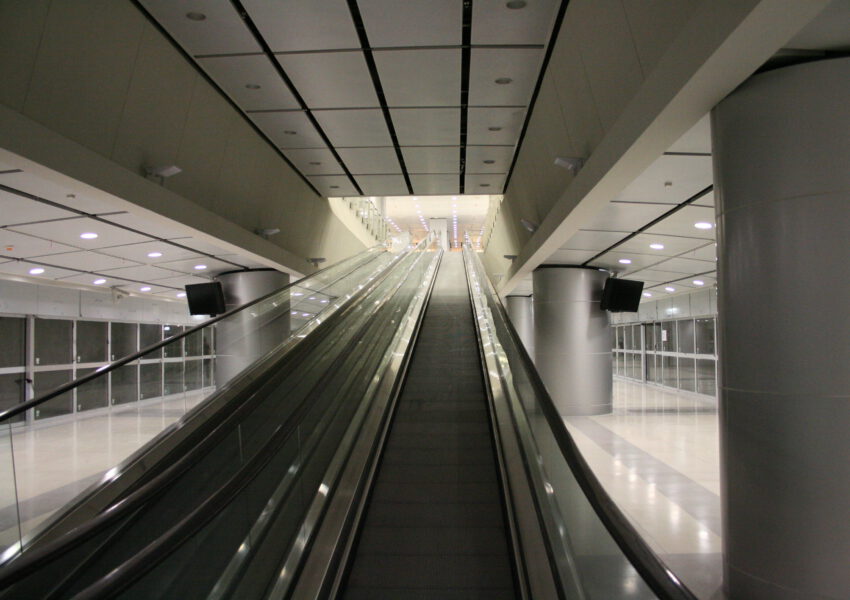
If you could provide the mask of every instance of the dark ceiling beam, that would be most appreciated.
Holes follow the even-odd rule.
[[[464,0],[463,5],[462,28],[461,75],[460,106],[460,113],[459,160],[459,194],[465,194],[465,187],[468,119],[468,103],[470,76],[471,52],[472,6],[472,0]]]
[[[372,51],[359,8],[356,0],[348,0],[347,4],[361,45],[362,50],[386,124],[408,191],[411,196],[414,192],[391,116]]]

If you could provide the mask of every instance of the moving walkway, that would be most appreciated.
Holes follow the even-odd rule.
[[[122,368],[210,327],[221,331],[215,351],[233,374],[177,422],[26,536],[22,535],[8,547],[0,574],[0,598],[656,598],[694,598],[651,552],[606,495],[577,451],[511,325],[474,252],[431,251],[423,244],[396,252],[373,249],[117,362],[100,371],[0,415],[5,422],[60,393]],[[232,361],[248,366],[233,370]]]

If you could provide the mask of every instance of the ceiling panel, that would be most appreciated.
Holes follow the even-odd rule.
[[[265,55],[251,55],[247,56],[234,56],[203,58],[198,61],[201,66],[227,93],[244,111],[261,110],[300,109],[300,106],[269,60]],[[245,86],[256,86],[260,89],[253,89]]]
[[[471,145],[514,145],[518,138],[523,122],[526,110],[525,108],[488,107],[484,108],[469,107],[468,111],[467,132],[467,143]]]
[[[594,259],[590,266],[605,268],[620,273],[626,272],[630,274],[637,270],[649,267],[665,259],[655,255],[621,252],[617,250],[613,250],[596,259]],[[631,264],[623,264],[619,262],[621,260],[630,260]]]
[[[649,229],[646,233],[676,235],[708,240],[714,240],[714,229],[703,230],[695,228],[694,224],[698,222],[714,223],[715,214],[713,208],[694,206],[686,206]]]
[[[96,249],[131,243],[150,241],[149,237],[131,232],[116,226],[93,220],[88,218],[65,221],[59,221],[17,226],[14,230],[21,233],[59,242],[68,245],[72,245],[82,249]],[[94,239],[83,239],[79,236],[84,233],[96,233],[98,237]]]
[[[313,185],[318,189],[321,194],[328,197],[345,196],[351,196],[359,194],[347,176],[342,175],[340,176],[309,176],[308,178]]]
[[[465,179],[465,193],[470,194],[500,194],[505,180],[505,174],[466,174]]]
[[[505,173],[509,170],[513,153],[513,146],[468,146],[466,157],[466,172],[478,174],[483,173]]]
[[[66,267],[91,271],[97,271],[105,269],[112,269],[133,266],[137,266],[141,263],[89,251],[79,251],[70,253],[51,255],[38,260],[62,267]]]
[[[203,283],[207,283],[211,280],[206,277],[193,276],[187,275],[180,275],[180,276],[163,279],[158,279],[157,283],[163,286],[168,286],[178,288],[182,288],[188,285]]]
[[[581,264],[590,258],[597,252],[594,251],[558,249],[542,264],[560,264],[579,265]]]
[[[457,194],[459,190],[459,174],[435,174],[421,175],[412,174],[410,177],[413,188],[415,194],[425,195],[440,194]]]
[[[141,295],[150,295],[161,294],[175,291],[169,287],[157,285],[152,283],[144,283],[130,283],[120,284],[119,287],[123,290]]]
[[[277,59],[310,109],[327,108],[364,108],[380,106],[375,91],[373,83],[362,52],[359,50],[351,52],[333,52],[286,54],[278,55]]]
[[[717,261],[717,244],[711,242],[703,246],[690,252],[685,253],[680,256],[683,258],[687,258],[705,261]]]
[[[174,261],[170,261],[158,264],[159,268],[166,269],[192,275],[206,275],[210,276],[220,272],[234,270],[235,266],[217,259],[207,256],[201,258],[183,259]],[[196,269],[195,267],[201,265],[205,265],[206,269]],[[166,273],[162,278],[175,276],[170,273]],[[156,278],[152,277],[148,279],[154,280]]]
[[[76,213],[58,208],[13,194],[0,189],[0,226],[12,225],[52,219],[60,219],[77,217]],[[4,182],[2,176],[0,176],[0,183]]]
[[[66,277],[76,274],[77,272],[57,267],[44,266],[24,261],[11,261],[0,264],[0,273],[15,275],[22,275],[50,280]],[[36,267],[45,269],[43,273],[36,275],[30,275],[29,270]],[[47,262],[46,258],[43,262]]]
[[[141,0],[141,3],[152,15],[181,45],[190,55],[259,52],[260,48],[230,2],[199,2],[195,0]],[[204,16],[203,20],[196,20],[186,17],[190,13],[200,14]]]
[[[53,241],[30,236],[19,233],[6,229],[0,229],[0,255],[8,256],[16,258],[21,258],[52,255],[57,254],[77,251],[76,247],[58,243]]]
[[[699,121],[668,149],[669,152],[711,153],[710,115],[706,115]]]
[[[450,146],[459,144],[460,109],[456,108],[397,108],[390,111],[393,122],[400,145],[405,146]]]
[[[536,82],[543,54],[542,49],[513,48],[509,49],[499,48],[472,48],[471,56],[469,102],[470,106],[523,106],[527,105]],[[510,83],[501,85],[494,82],[502,78],[511,79]]]
[[[847,26],[850,21],[850,3],[846,0],[834,0],[786,44],[787,48],[797,49],[846,51],[850,46],[850,30]]]
[[[301,111],[285,111],[278,112],[250,113],[250,117],[279,148],[326,148],[326,145],[306,115]]]
[[[352,174],[401,174],[401,168],[394,147],[375,148],[339,148],[338,153]]]
[[[122,279],[102,276],[101,274],[93,274],[88,273],[84,274],[76,274],[60,278],[62,282],[95,286],[94,281],[105,279],[104,283],[95,285],[97,287],[104,288],[108,288],[116,286],[125,286],[128,282]]]
[[[110,213],[124,210],[126,203],[105,194],[96,198],[89,195],[67,185],[54,182],[26,171],[0,175],[0,183],[27,193],[58,203],[69,208],[92,214]]]
[[[662,215],[670,209],[670,205],[660,204],[626,203],[621,202],[609,202],[596,214],[581,224],[583,229],[615,231],[630,233],[636,230]]]
[[[306,175],[325,175],[344,174],[342,167],[329,149],[313,148],[310,149],[289,149],[285,151],[286,156],[296,167],[300,171]]]
[[[561,249],[578,250],[588,250],[598,252],[608,247],[622,239],[623,234],[619,232],[593,231],[580,230],[569,239]]]
[[[413,50],[378,51],[373,53],[388,105],[392,107],[425,106],[460,106],[461,56],[461,49],[412,49]]]
[[[661,269],[647,269],[634,272],[630,272],[627,276],[628,278],[652,283],[667,282],[681,277],[681,273],[659,270]]]
[[[338,148],[343,147],[357,147],[392,146],[392,141],[389,135],[383,113],[380,109],[355,109],[351,110],[318,110],[313,113],[333,145]]]
[[[429,0],[425,2],[400,2],[396,0],[359,0],[358,4],[371,47],[442,45],[461,45],[462,3],[455,0]]]
[[[712,162],[709,156],[665,156],[660,157],[617,196],[617,200],[637,202],[645,202],[679,204],[712,183]]]
[[[181,259],[185,259],[199,257],[199,254],[162,242],[156,241],[143,243],[126,245],[111,247],[101,250],[100,253],[112,256],[147,264],[156,264]],[[190,237],[179,241],[179,243],[189,246],[194,242]],[[149,257],[148,253],[162,253],[161,257]]]
[[[420,147],[403,147],[402,151],[408,172],[421,174],[432,173],[459,173],[460,148],[456,146],[422,146]]]
[[[176,226],[179,224],[164,218],[156,219],[148,219],[129,213],[121,213],[106,216],[101,218],[111,223],[114,223],[145,232],[149,232],[158,237],[169,239],[185,238],[187,235],[186,231],[190,228],[180,229]]]
[[[407,194],[408,190],[403,175],[360,175],[355,178],[365,195],[373,195],[377,196],[388,195],[396,195]]]
[[[715,270],[717,264],[713,261],[703,261],[681,258],[672,258],[657,265],[657,268],[661,270],[686,274],[700,273]]]
[[[560,4],[559,0],[538,0],[527,3],[522,9],[509,9],[505,0],[474,0],[473,9],[472,44],[545,44],[551,34],[557,10]]]
[[[243,0],[243,4],[273,52],[360,48],[360,43],[345,0],[323,0],[276,2],[265,0]]]
[[[684,237],[642,234],[639,234],[630,240],[619,246],[618,250],[626,253],[633,252],[644,254],[652,254],[660,257],[669,256],[676,256],[695,249],[705,244],[705,240]],[[652,249],[649,244],[660,244],[664,246],[662,249]]]
[[[102,270],[101,272],[104,276],[109,277],[125,278],[140,281],[153,281],[177,276],[179,274],[172,270],[150,265],[141,265],[143,266],[128,267],[112,270]]]

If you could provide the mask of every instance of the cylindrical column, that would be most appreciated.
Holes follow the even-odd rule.
[[[612,409],[612,336],[607,313],[600,308],[601,295],[607,275],[604,271],[581,267],[543,266],[533,272],[534,349],[535,364],[552,398],[562,415],[590,415],[610,413]]]
[[[850,320],[847,315],[850,287],[850,59],[844,58],[792,66],[756,75],[717,106],[712,113],[713,146],[718,222],[722,485],[725,585],[732,600],[847,599],[850,588]]]
[[[243,311],[221,321],[216,325],[216,351],[215,374],[216,383],[219,388],[249,365],[272,349],[290,335],[290,318],[288,298],[270,311]],[[254,269],[222,273],[215,278],[221,282],[228,311],[283,287],[289,283],[289,275],[270,269]]]
[[[533,359],[534,355],[533,307],[532,296],[506,296],[505,301],[506,311],[529,356]]]

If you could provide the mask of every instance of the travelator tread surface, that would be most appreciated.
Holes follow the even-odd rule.
[[[370,598],[394,599],[515,598],[514,585],[486,398],[461,253],[448,253],[444,255],[390,430],[342,597],[351,600]]]

